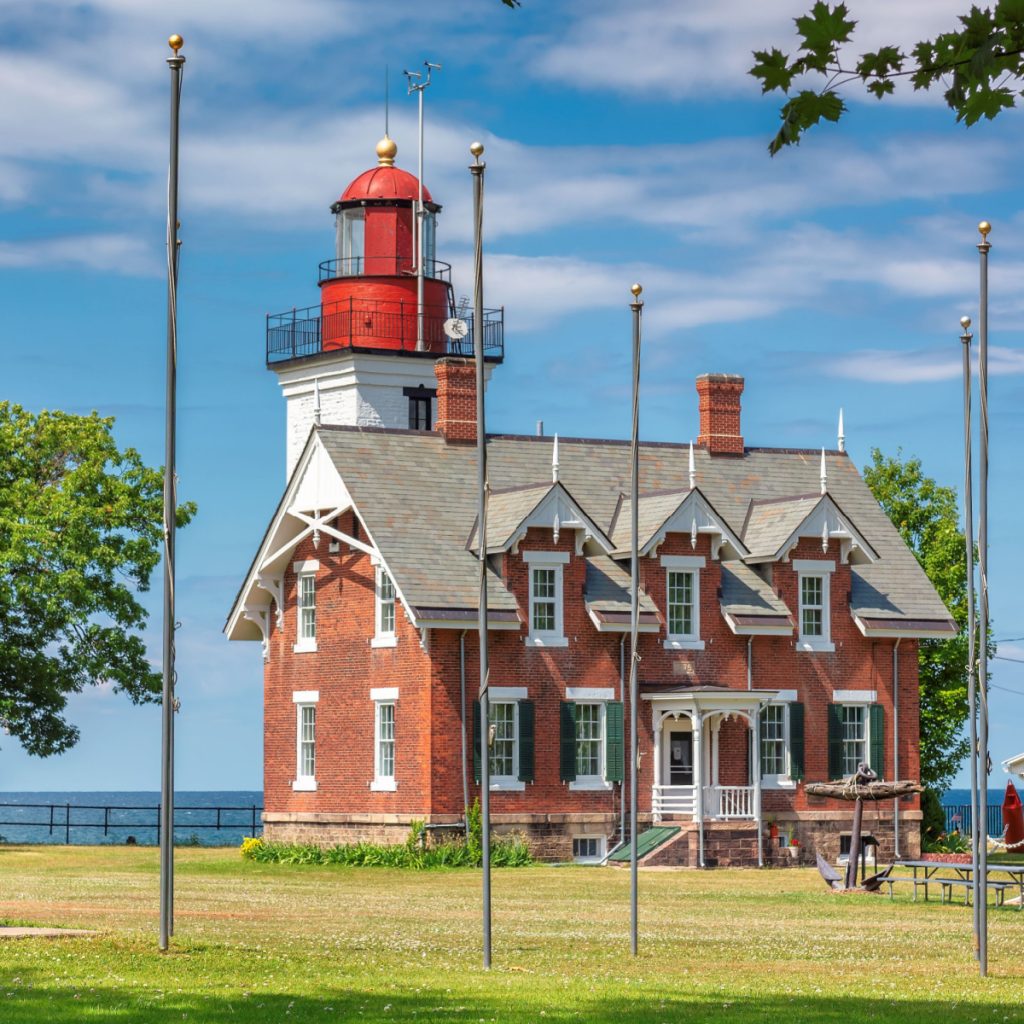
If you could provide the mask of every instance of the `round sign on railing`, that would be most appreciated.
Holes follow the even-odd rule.
[[[469,328],[465,320],[458,317],[451,317],[444,322],[443,329],[446,335],[453,340],[462,340],[467,336]]]

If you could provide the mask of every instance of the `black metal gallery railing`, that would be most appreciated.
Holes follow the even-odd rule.
[[[319,282],[343,277],[358,276],[398,276],[415,277],[415,271],[410,257],[382,256],[359,256],[324,261],[319,264]],[[425,277],[451,283],[451,264],[438,260],[426,259],[424,263]]]
[[[0,802],[0,835],[4,842],[24,844],[96,844],[108,842],[158,845],[160,838],[160,804],[126,806],[120,805],[89,805],[66,803],[42,803]],[[199,845],[230,845],[239,841],[242,835],[256,836],[262,833],[261,805],[241,806],[175,806],[174,827],[175,842]]]
[[[379,302],[353,298],[344,301],[267,315],[266,360],[268,365],[288,360],[310,356],[334,349],[361,348],[389,351],[415,351],[417,340],[417,308],[415,303],[399,301]],[[428,352],[471,357],[475,351],[475,326],[472,314],[466,314],[467,335],[461,339],[448,338],[443,329],[444,322],[453,314],[449,306],[427,306],[424,310],[424,343]],[[483,337],[485,359],[501,362],[504,354],[504,307],[484,310]]]

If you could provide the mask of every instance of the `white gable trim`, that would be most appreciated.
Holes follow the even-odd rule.
[[[266,532],[256,557],[229,615],[224,631],[229,640],[263,640],[264,659],[268,657],[269,617],[272,603],[277,602],[277,620],[280,627],[283,576],[295,547],[308,537],[324,534],[368,554],[384,566],[395,585],[396,594],[414,626],[418,625],[414,614],[358,511],[345,484],[316,431],[312,431],[305,450],[298,461],[280,504]],[[328,522],[349,509],[353,511],[371,543],[366,544],[330,526]],[[330,499],[340,499],[340,503],[332,504]]]
[[[552,530],[556,544],[562,529],[576,530],[576,555],[582,555],[585,543],[592,540],[607,554],[611,552],[612,545],[601,529],[593,522],[560,483],[556,482],[514,531],[504,545],[488,549],[488,555],[511,549],[513,553],[518,553],[519,545],[531,527]]]
[[[654,557],[669,532],[690,534],[691,546],[695,548],[698,536],[704,534],[712,536],[711,557],[717,560],[723,546],[736,558],[744,558],[748,553],[748,549],[714,509],[698,488],[689,492],[676,509],[640,550],[640,555]]]
[[[876,552],[838,507],[829,494],[825,494],[773,556],[755,561],[786,561],[790,553],[802,538],[821,538],[823,552],[827,551],[829,542],[836,539],[840,540],[840,558],[842,563],[874,563],[878,558]]]

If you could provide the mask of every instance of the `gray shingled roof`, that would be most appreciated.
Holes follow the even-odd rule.
[[[650,495],[641,494],[637,502],[638,516],[638,546],[642,550],[650,540],[679,507],[689,494],[689,488],[681,491],[672,491]],[[615,520],[614,529],[610,538],[616,551],[625,551],[629,549],[631,542],[632,501],[624,497]]]
[[[493,491],[488,499],[487,512],[488,553],[504,550],[509,540],[522,523],[550,491],[554,485],[550,483],[542,483],[523,486],[506,491]],[[467,547],[471,550],[477,550],[478,521],[475,515]]]
[[[406,599],[415,607],[468,608],[476,607],[478,563],[466,546],[476,515],[476,454],[473,446],[448,444],[435,433],[329,426],[321,426],[320,435]],[[887,619],[949,621],[949,615],[920,566],[870,492],[847,454],[826,452],[829,492],[879,554],[877,563],[852,567],[852,610],[859,615]],[[712,458],[704,449],[695,449],[697,485],[734,531],[740,530],[752,499],[767,500],[814,493],[820,487],[820,452],[749,448],[742,458]],[[598,526],[608,532],[621,495],[629,490],[629,445],[621,442],[560,439],[560,480]],[[546,479],[550,473],[550,438],[493,436],[487,446],[491,488],[505,490]],[[640,483],[644,492],[688,491],[688,451],[684,445],[646,444],[640,445]],[[488,588],[494,609],[515,608],[514,598],[495,577]]]
[[[732,615],[763,616],[773,617],[782,616],[791,619],[790,610],[774,591],[771,586],[746,564],[734,560],[722,563],[721,598],[721,605],[724,611]]]
[[[586,565],[585,598],[588,609],[597,612],[631,613],[630,586],[631,581],[629,571],[607,555],[587,558]],[[657,615],[656,606],[648,594],[641,589],[639,603],[641,615]]]
[[[752,558],[771,558],[820,502],[821,494],[800,496],[784,500],[755,501],[750,507],[742,536]]]

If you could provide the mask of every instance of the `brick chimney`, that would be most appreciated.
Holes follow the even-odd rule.
[[[710,455],[743,455],[744,449],[740,416],[740,397],[744,388],[744,377],[732,374],[703,374],[696,379],[696,387],[699,397],[700,431],[697,443],[705,445]]]
[[[476,443],[476,367],[472,360],[455,357],[442,357],[435,362],[434,369],[438,384],[437,395],[437,415],[434,429],[443,435],[447,443]]]

